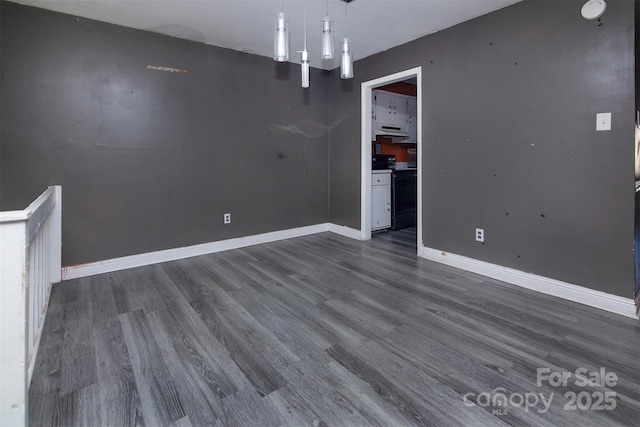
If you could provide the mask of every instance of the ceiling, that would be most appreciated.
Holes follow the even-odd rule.
[[[354,60],[363,58],[515,3],[521,0],[353,0],[347,5],[343,0],[328,0],[329,14],[334,21],[336,59],[324,61],[319,58],[321,26],[320,19],[326,14],[327,0],[285,0],[282,5],[290,26],[290,61],[300,63],[300,56],[297,52],[303,48],[305,2],[307,8],[308,48],[311,59],[311,66],[329,70],[339,66],[339,42],[347,31],[351,41]],[[269,57],[273,56],[273,36],[276,17],[281,8],[281,0],[11,0],[19,3],[134,28],[156,32],[217,46]]]

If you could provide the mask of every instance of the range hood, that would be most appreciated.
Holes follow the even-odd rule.
[[[376,136],[383,136],[406,139],[410,137],[409,133],[402,131],[400,127],[391,126],[387,125],[376,124],[374,132]]]

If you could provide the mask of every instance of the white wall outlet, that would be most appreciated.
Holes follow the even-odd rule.
[[[484,242],[484,229],[478,228],[476,228],[475,235],[475,237],[476,241],[480,242]]]
[[[608,113],[597,113],[596,118],[596,131],[610,131],[611,129],[611,114],[610,112]]]
[[[229,213],[225,213],[223,217],[223,220],[224,224],[230,224],[231,222],[231,214]]]

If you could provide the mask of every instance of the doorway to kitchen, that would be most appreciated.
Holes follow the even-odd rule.
[[[394,138],[399,142],[398,146],[410,146],[402,139],[406,129],[390,129],[379,124],[380,120],[375,120],[372,113],[375,94],[377,89],[401,82],[410,82],[416,86],[416,93],[415,134],[404,138],[412,138],[415,144],[415,152],[406,154],[412,158],[403,158],[397,168],[401,174],[413,173],[416,177],[415,181],[416,189],[416,222],[415,227],[406,227],[396,232],[399,239],[406,241],[409,235],[415,244],[415,250],[417,254],[422,246],[422,96],[422,72],[421,67],[417,67],[362,83],[361,88],[361,133],[362,137],[361,144],[361,240],[369,240],[372,236],[372,229],[378,228],[373,223],[374,215],[378,214],[372,210],[372,196],[375,200],[382,191],[373,184],[387,181],[391,182],[393,175],[388,176],[375,174],[372,165],[372,157],[376,149],[376,133],[389,132],[389,138]],[[393,170],[395,175],[396,164],[394,160]],[[388,155],[381,158],[391,160]],[[411,167],[413,162],[415,159],[415,168]],[[389,203],[393,202],[390,194]],[[393,107],[393,115],[397,111]]]

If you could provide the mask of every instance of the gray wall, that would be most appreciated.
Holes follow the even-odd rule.
[[[64,265],[70,265],[328,221],[360,228],[360,83],[415,66],[423,66],[424,245],[628,297],[633,289],[633,196],[634,24],[633,1],[611,1],[601,22],[583,20],[579,13],[583,1],[526,1],[357,62],[354,81],[340,81],[338,74],[312,70],[312,88],[305,92],[299,87],[298,66],[277,64],[269,59],[12,4],[1,1],[0,205],[3,210],[23,208],[50,184],[64,185]],[[613,131],[594,132],[595,112],[612,111]],[[147,64],[187,69],[187,74],[148,70]],[[486,228],[486,245],[473,242],[474,227]],[[232,212],[232,225],[222,226],[222,213]]]
[[[310,90],[300,88],[298,65],[276,63],[270,59],[0,1],[2,49],[2,98],[0,146],[0,202],[3,210],[23,209],[49,185],[60,184],[64,187],[63,264],[70,265],[326,222],[328,218],[328,157],[329,73],[313,69]],[[188,70],[187,75],[147,69],[147,64]],[[232,213],[232,225],[223,226],[222,220],[224,212]]]
[[[627,297],[633,296],[633,201],[634,51],[634,3],[630,1],[608,1],[608,9],[600,22],[581,19],[582,0],[574,1],[526,1],[354,63],[355,80],[345,83],[332,71],[331,102],[332,121],[346,119],[332,129],[330,141],[330,221],[360,229],[360,83],[421,65],[423,76],[423,239],[426,246]],[[613,112],[613,123],[611,132],[595,132],[596,112]],[[474,242],[475,227],[485,228],[485,245]]]

